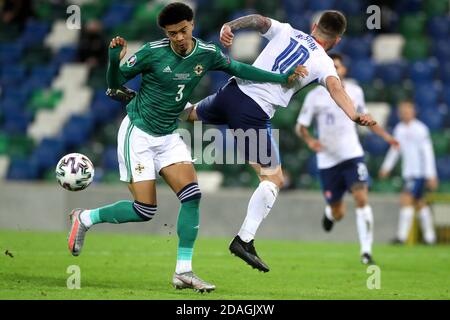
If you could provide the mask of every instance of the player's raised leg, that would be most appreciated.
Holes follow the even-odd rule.
[[[351,189],[353,197],[355,202],[356,210],[356,220],[357,228],[360,244],[361,261],[365,264],[373,264],[375,263],[372,257],[373,229],[373,225],[374,225],[372,209],[368,202],[368,188],[366,183],[359,182],[354,184]]]
[[[319,169],[319,173],[320,183],[323,195],[327,204],[322,220],[322,227],[327,232],[331,231],[335,223],[343,218],[346,211],[345,206],[342,200],[345,193],[346,193],[347,189],[345,181],[345,177],[342,164],[338,164],[330,168]]]
[[[346,210],[344,202],[342,200],[338,200],[336,201],[328,204],[325,208],[325,213],[322,219],[322,225],[323,229],[327,232],[331,231],[333,227],[335,222],[339,221],[344,217]]]
[[[93,225],[101,223],[111,223],[118,224],[130,222],[142,222],[151,220],[156,212],[157,208],[156,201],[156,193],[154,180],[150,181],[143,181],[130,184],[130,189],[134,195],[135,201],[124,200],[108,205],[94,209],[73,209],[70,215],[71,225],[68,242],[70,252],[75,256],[79,255],[83,246],[86,233]]]
[[[177,163],[164,167],[160,172],[161,175],[176,194],[181,203],[179,211],[177,226],[177,233],[179,238],[176,268],[172,282],[175,288],[179,289],[190,288],[201,292],[205,291],[208,292],[215,289],[215,285],[206,282],[198,277],[193,273],[192,264],[193,251],[199,228],[199,210],[201,195],[200,189],[198,185],[195,170],[191,162],[185,162],[183,163]]]
[[[246,106],[248,110],[252,114],[244,114],[243,118],[248,120],[244,121],[238,118],[229,116],[230,120],[230,127],[239,129],[243,129],[246,134],[255,133],[253,142],[250,138],[248,144],[240,142],[237,136],[237,148],[244,156],[246,160],[252,166],[259,178],[260,183],[254,192],[249,202],[245,219],[238,234],[231,242],[229,248],[231,252],[242,259],[254,268],[264,272],[268,272],[269,268],[257,254],[254,244],[254,239],[257,231],[260,225],[270,212],[274,204],[280,190],[283,186],[284,180],[278,146],[275,140],[268,117],[257,104],[249,102]]]
[[[70,215],[71,225],[68,240],[69,251],[75,256],[79,255],[83,246],[86,233],[93,225],[101,223],[111,223],[118,224],[130,222],[142,222],[151,220],[157,211],[156,198],[155,175],[155,169],[153,161],[153,151],[147,146],[145,133],[135,127],[130,122],[128,117],[124,117],[118,133],[118,158],[120,173],[120,179],[128,184],[130,191],[133,195],[134,201],[124,200],[98,208],[88,210],[78,209],[73,210]]]
[[[268,215],[274,204],[280,189],[284,182],[281,165],[279,165],[272,169],[264,169],[258,164],[253,163],[252,166],[258,175],[260,180],[260,184],[254,192],[249,202],[246,217],[237,236],[232,241],[229,247],[230,251],[235,255],[239,257],[253,267],[261,271],[266,272],[270,270],[268,266],[258,255],[254,246],[254,239],[257,231],[261,223]]]

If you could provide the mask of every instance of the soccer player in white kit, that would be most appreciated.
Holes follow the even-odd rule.
[[[317,24],[314,24],[311,36],[288,25],[260,15],[249,15],[227,23],[222,27],[220,40],[224,46],[228,47],[232,45],[234,31],[245,28],[259,31],[269,42],[253,64],[261,69],[277,73],[284,73],[293,66],[302,65],[306,67],[307,73],[290,87],[256,82],[233,78],[216,93],[199,102],[189,116],[190,121],[200,120],[206,123],[219,125],[226,124],[231,129],[241,129],[247,132],[253,130],[265,133],[267,139],[256,139],[245,146],[244,157],[252,165],[259,177],[261,182],[251,197],[244,222],[240,230],[229,246],[230,251],[253,267],[264,272],[269,271],[269,267],[259,258],[254,247],[254,240],[256,232],[264,218],[268,215],[284,182],[278,148],[272,138],[270,121],[277,108],[287,107],[292,96],[310,83],[318,83],[327,89],[340,108],[342,108],[349,118],[360,125],[372,125],[376,122],[368,115],[357,113],[352,101],[343,88],[333,63],[326,53],[339,42],[346,27],[346,18],[342,13],[335,11],[327,11],[322,14]],[[268,156],[269,161],[262,161],[260,149]],[[256,145],[256,152],[249,152],[249,147]]]
[[[345,214],[344,196],[347,191],[351,192],[355,202],[356,210],[356,221],[360,244],[361,261],[365,264],[373,264],[372,252],[373,234],[373,216],[372,209],[368,202],[368,171],[364,162],[364,152],[359,140],[355,124],[351,122],[333,100],[328,92],[322,87],[317,87],[307,94],[302,108],[297,120],[296,132],[307,144],[309,148],[316,152],[322,191],[327,204],[322,222],[324,230],[328,232],[332,229],[334,222],[342,219]],[[366,109],[363,90],[353,81],[345,80],[347,70],[342,56],[338,54],[330,54],[342,83],[347,93],[353,101],[358,113],[367,113]],[[380,126],[374,125],[369,128],[393,146],[398,147],[398,142]],[[318,139],[311,136],[307,129],[316,118]]]
[[[394,129],[394,137],[400,141],[400,150],[391,148],[388,152],[380,170],[379,175],[382,179],[387,177],[401,155],[402,161],[402,176],[404,180],[404,185],[400,200],[401,204],[397,237],[394,242],[399,243],[404,243],[407,239],[414,217],[415,208],[419,213],[419,220],[425,244],[433,244],[436,240],[431,211],[424,199],[425,186],[434,191],[438,186],[438,181],[433,146],[430,137],[429,131],[425,124],[420,121],[416,118],[415,108],[413,103],[409,101],[402,101],[399,105],[399,113],[400,121]]]

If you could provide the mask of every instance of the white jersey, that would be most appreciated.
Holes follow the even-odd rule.
[[[385,171],[391,171],[395,165],[400,155],[402,156],[402,175],[404,179],[415,178],[431,178],[436,177],[436,168],[434,152],[428,128],[420,121],[415,119],[408,124],[401,122],[394,127],[394,137],[400,142],[400,150],[391,147],[386,157],[381,169]]]
[[[342,162],[354,158],[361,157],[365,154],[361,146],[355,124],[334,101],[327,90],[323,87],[317,87],[308,93],[296,122],[309,128],[314,118],[316,119],[318,138],[323,147],[322,151],[318,152],[317,156],[319,169],[325,169],[333,167]],[[347,93],[352,100],[359,113],[366,113],[366,109],[363,91],[358,85],[350,81],[344,81],[343,85]]]
[[[263,36],[270,41],[252,65],[264,70],[276,73],[287,73],[291,68],[300,64],[305,66],[310,74],[307,77],[298,79],[291,87],[286,87],[280,84],[272,83],[263,83],[250,81],[237,78],[237,82],[240,90],[253,99],[265,112],[271,119],[274,114],[277,107],[287,107],[293,95],[301,89],[309,84],[316,82],[326,87],[326,80],[328,76],[333,76],[339,79],[333,61],[327,54],[320,44],[317,43],[313,37],[301,31],[295,29],[286,23],[281,23],[275,20],[271,19],[271,27]]]

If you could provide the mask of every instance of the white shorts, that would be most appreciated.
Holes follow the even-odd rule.
[[[136,182],[156,179],[161,169],[175,163],[182,162],[192,162],[191,153],[178,133],[169,134],[164,136],[156,137],[144,132],[132,124],[127,115],[123,120],[119,129],[118,136],[118,158],[120,174],[120,180],[127,182]]]

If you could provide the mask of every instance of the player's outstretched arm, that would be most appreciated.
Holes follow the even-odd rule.
[[[109,59],[107,73],[107,80],[108,88],[113,89],[117,89],[121,87],[127,80],[122,74],[120,70],[120,63],[121,59],[125,56],[127,49],[127,45],[126,40],[120,37],[116,37],[111,40],[109,47]]]
[[[269,18],[256,14],[241,17],[230,22],[225,23],[222,27],[220,33],[220,41],[224,47],[231,47],[234,36],[233,32],[234,32],[240,29],[249,29],[256,30],[263,34],[269,30],[271,26],[271,21]]]
[[[285,84],[290,84],[294,82],[299,76],[304,77],[308,75],[308,72],[304,66],[300,65],[296,67],[291,68],[288,73],[284,74],[278,74],[266,71],[247,64],[243,63],[233,60],[231,60],[227,67],[223,70],[231,75],[236,76],[242,79],[260,82],[269,82]]]
[[[377,124],[374,125],[370,127],[370,128],[372,132],[373,132],[382,138],[393,147],[398,149],[400,146],[399,142],[390,134],[380,126]]]
[[[435,156],[433,148],[433,144],[430,136],[428,130],[427,130],[425,134],[424,139],[421,144],[421,153],[424,161],[424,165],[426,181],[427,186],[432,192],[438,188],[439,182],[437,177],[437,173]]]
[[[344,89],[341,83],[337,78],[333,76],[329,76],[326,80],[326,85],[329,92],[332,98],[336,103],[346,114],[350,119],[360,125],[365,126],[372,126],[376,124],[376,120],[375,122],[370,115],[364,114],[360,114],[356,112],[353,102]]]
[[[400,150],[397,148],[391,147],[388,152],[379,171],[379,177],[383,179],[388,177],[389,176],[391,171],[394,167],[398,160],[400,156]]]
[[[296,128],[296,132],[297,136],[298,136],[305,141],[309,148],[315,152],[319,152],[322,151],[323,147],[319,140],[316,139],[312,136],[310,134],[307,127],[298,123],[297,122]]]

